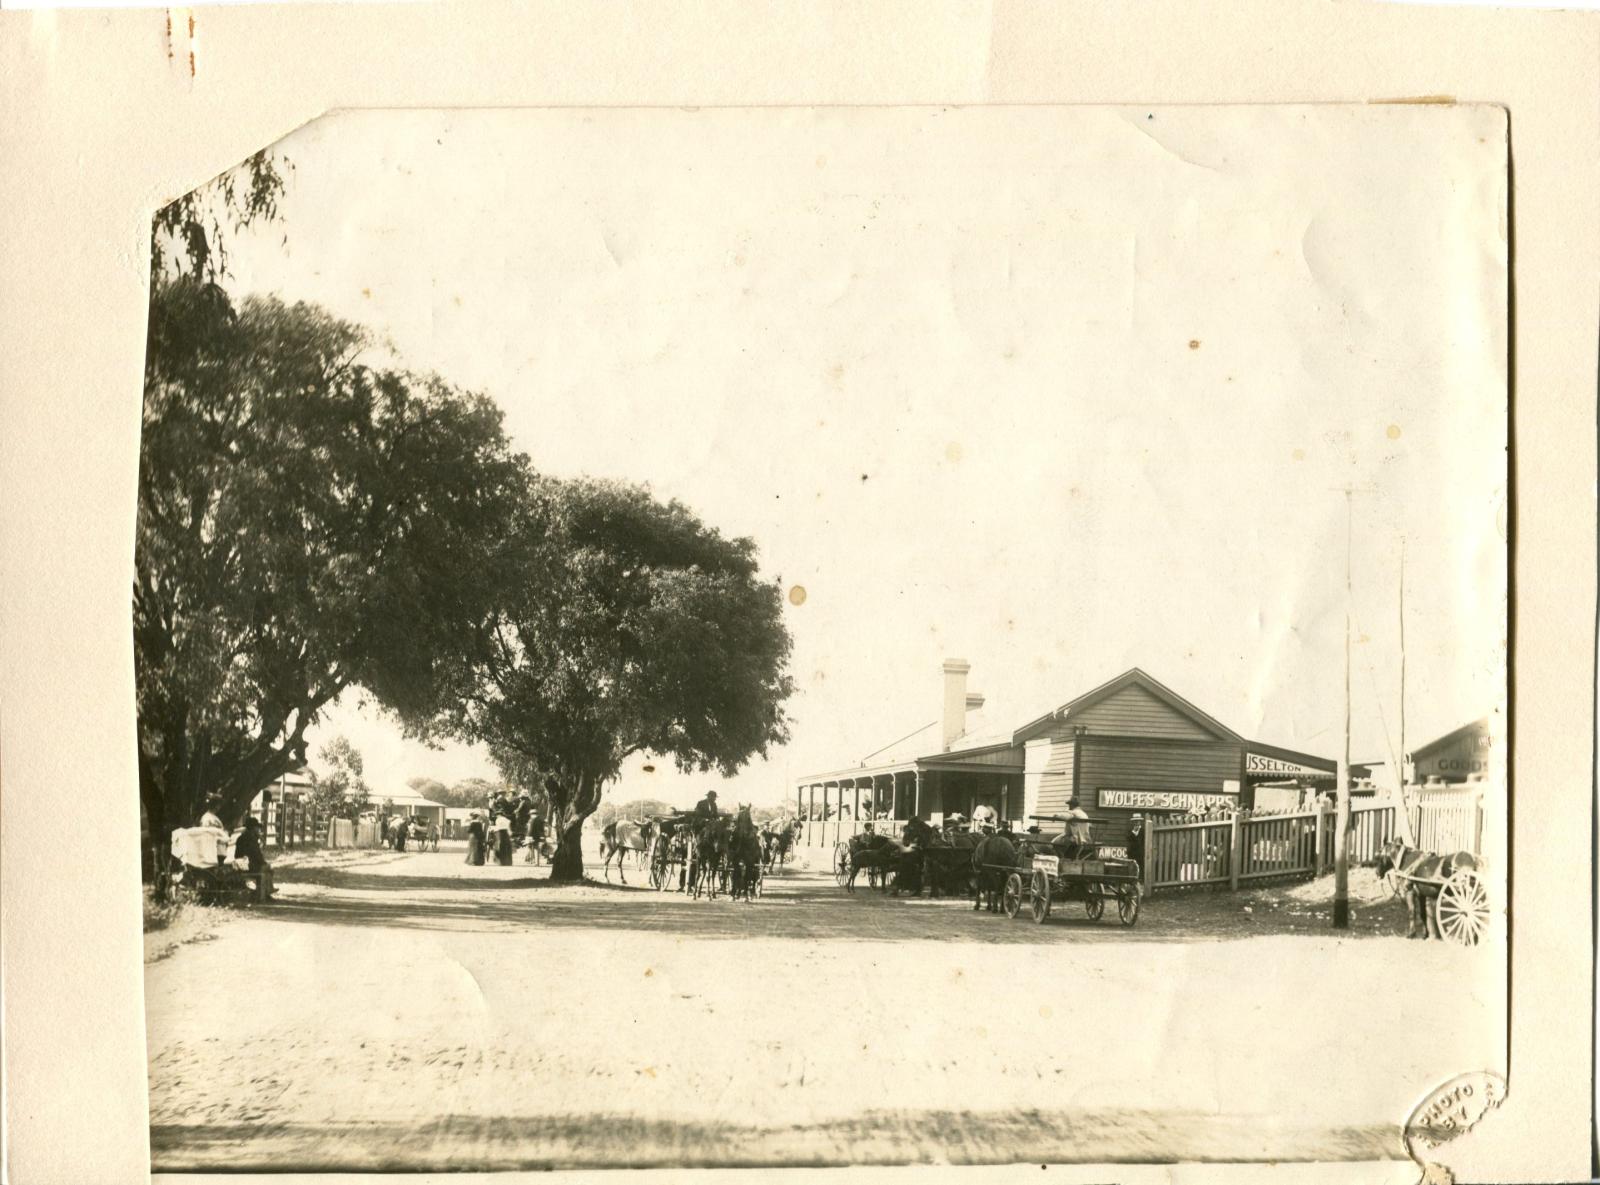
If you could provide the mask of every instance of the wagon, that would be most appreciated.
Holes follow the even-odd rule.
[[[1140,913],[1140,868],[1135,860],[1101,856],[1097,843],[1069,843],[1060,836],[1020,838],[1016,867],[985,866],[987,871],[1005,875],[1001,903],[1007,916],[1014,919],[1027,903],[1033,922],[1041,924],[1048,918],[1055,903],[1081,902],[1090,921],[1098,921],[1103,916],[1108,899],[1116,903],[1118,917],[1123,926],[1135,926]]]

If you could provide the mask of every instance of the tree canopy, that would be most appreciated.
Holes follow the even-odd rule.
[[[338,694],[357,684],[403,719],[428,717],[457,688],[495,607],[496,587],[483,574],[528,486],[528,468],[504,438],[500,410],[486,398],[458,391],[439,378],[366,362],[373,345],[364,331],[312,306],[253,296],[237,307],[216,284],[183,277],[153,291],[147,356],[133,606],[142,792],[154,824],[191,814],[208,793],[218,793],[233,817],[261,786],[304,761],[306,729]]]
[[[793,688],[785,669],[792,642],[782,619],[780,587],[760,576],[754,542],[724,537],[677,501],[661,501],[641,487],[611,480],[535,481],[500,562],[511,577],[473,681],[444,725],[461,736],[486,743],[508,779],[518,784],[541,781],[549,796],[561,842],[552,875],[563,880],[581,876],[580,828],[629,754],[644,752],[672,758],[682,770],[735,772],[749,759],[788,737],[783,705]]]

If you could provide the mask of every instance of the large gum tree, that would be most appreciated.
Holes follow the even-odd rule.
[[[630,754],[642,753],[673,760],[683,770],[734,772],[788,737],[783,706],[793,687],[786,669],[791,648],[778,582],[762,578],[753,541],[722,536],[677,501],[661,501],[641,487],[611,480],[536,480],[498,564],[496,583],[509,592],[488,634],[471,686],[464,686],[445,726],[463,738],[485,743],[513,784],[542,786],[547,793],[558,847],[551,879],[568,882],[582,878],[581,828]]]
[[[153,291],[147,355],[133,597],[140,790],[158,853],[170,827],[193,820],[208,794],[221,795],[225,822],[234,823],[257,792],[305,761],[307,729],[342,692],[355,687],[406,720],[431,718],[458,687],[494,610],[497,592],[483,574],[530,482],[526,461],[507,444],[499,409],[486,399],[384,363],[363,331],[311,306],[252,296],[237,306],[216,283],[189,274],[164,281]]]

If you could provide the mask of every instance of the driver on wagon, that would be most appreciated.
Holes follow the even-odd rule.
[[[694,808],[694,814],[697,818],[708,819],[715,819],[719,814],[716,802],[717,795],[715,790],[709,790],[705,796]]]

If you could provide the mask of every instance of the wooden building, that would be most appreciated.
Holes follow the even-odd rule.
[[[1412,765],[1412,781],[1422,784],[1458,784],[1485,780],[1489,777],[1491,752],[1490,721],[1486,718],[1462,726],[1417,748],[1410,754]]]
[[[914,815],[938,824],[951,813],[969,817],[976,806],[987,805],[1022,830],[1034,816],[1062,815],[1073,797],[1097,825],[1096,836],[1112,846],[1121,842],[1133,814],[1160,815],[1253,806],[1256,785],[1332,787],[1337,773],[1334,761],[1245,738],[1136,667],[1019,727],[992,727],[981,719],[982,697],[966,692],[967,662],[948,659],[944,664],[944,717],[850,767],[797,779],[794,801],[810,842],[831,842],[832,836],[851,833],[870,818],[896,827]],[[1352,777],[1368,774],[1358,767]]]

